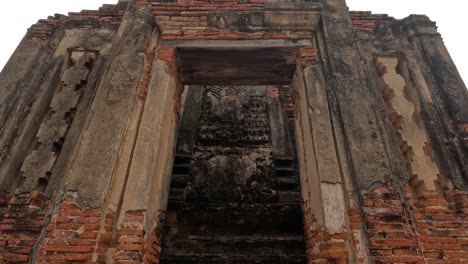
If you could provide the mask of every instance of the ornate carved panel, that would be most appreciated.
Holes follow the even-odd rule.
[[[185,192],[186,202],[222,202],[241,203],[272,202],[278,199],[274,187],[273,160],[270,138],[269,113],[264,87],[247,86],[207,86],[203,97],[199,125],[198,141],[193,152],[191,177]]]
[[[237,144],[259,145],[264,144],[270,141],[270,134],[268,108],[265,96],[254,92],[255,90],[251,87],[233,86],[229,87],[215,86],[208,86],[203,101],[200,122],[199,140],[205,144],[224,144],[228,143]]]

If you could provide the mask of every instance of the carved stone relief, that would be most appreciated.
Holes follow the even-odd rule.
[[[407,82],[397,70],[399,65],[399,60],[395,57],[377,57],[377,67],[382,82],[381,86],[385,104],[385,111],[389,120],[397,131],[401,140],[400,145],[400,149],[405,158],[407,168],[411,178],[410,181],[413,188],[418,192],[426,190],[434,190],[440,173],[437,165],[431,156],[432,149],[430,145],[426,131],[422,123],[418,107],[417,99],[409,96]]]
[[[270,133],[268,111],[267,103],[264,96],[251,91],[249,94],[249,88],[241,87],[233,87],[209,86],[203,101],[200,123],[199,140],[205,143],[209,141],[218,143],[225,142],[251,144],[259,145],[269,142],[270,138]]]
[[[26,157],[21,169],[21,175],[22,179],[17,190],[17,194],[28,193],[36,189],[43,189],[47,184],[55,162],[59,154],[66,137],[68,130],[72,124],[77,107],[84,92],[85,84],[91,70],[93,62],[96,57],[96,53],[78,49],[71,52],[70,57],[70,67],[63,73],[61,86],[56,93],[50,105],[49,113],[44,119],[36,136],[36,144],[33,151]]]
[[[270,140],[269,112],[264,89],[254,86],[250,87],[236,86],[208,86],[203,97],[199,126],[198,141],[194,149],[192,160],[192,176],[185,191],[186,202],[236,203],[241,204],[245,203],[272,202],[278,199],[274,187],[273,164],[272,150]]]

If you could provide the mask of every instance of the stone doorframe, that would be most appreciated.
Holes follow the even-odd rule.
[[[313,258],[319,249],[321,243],[334,243],[339,249],[340,254],[348,254],[350,246],[348,219],[343,175],[346,165],[341,163],[339,155],[346,151],[336,142],[342,140],[342,136],[335,133],[334,122],[331,116],[321,67],[317,62],[313,43],[307,40],[294,42],[282,41],[218,41],[166,42],[159,48],[149,70],[144,72],[148,77],[148,89],[141,94],[145,99],[143,112],[129,128],[135,133],[134,141],[128,141],[122,149],[124,155],[131,155],[131,160],[115,170],[128,169],[126,179],[113,178],[113,186],[122,186],[126,189],[112,187],[108,205],[111,211],[116,212],[117,222],[113,225],[119,228],[126,223],[130,215],[136,212],[144,212],[145,220],[143,228],[147,234],[145,258],[159,259],[161,232],[165,221],[180,112],[181,98],[184,85],[216,84],[221,85],[290,85],[295,107],[295,121],[296,141],[304,215],[304,225],[308,258]],[[127,186],[122,181],[133,184]],[[316,237],[322,237],[322,241],[318,241]]]

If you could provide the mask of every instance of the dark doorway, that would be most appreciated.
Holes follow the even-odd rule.
[[[287,85],[265,86],[212,86],[187,86],[183,98],[183,105],[169,198],[168,211],[168,219],[163,240],[161,263],[306,263],[299,180],[294,147],[293,113],[291,96]]]

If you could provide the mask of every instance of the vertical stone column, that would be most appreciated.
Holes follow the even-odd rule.
[[[371,84],[368,79],[370,75],[366,73],[366,68],[362,63],[366,54],[362,54],[359,45],[359,40],[354,30],[345,0],[324,0],[323,25],[324,36],[327,41],[327,47],[322,49],[324,59],[327,63],[325,67],[325,76],[329,89],[336,98],[341,121],[344,131],[349,153],[357,183],[361,191],[364,192],[375,183],[382,183],[393,176],[392,170],[381,130],[383,117],[376,99],[373,95]]]
[[[273,156],[275,160],[294,160],[293,146],[291,140],[288,122],[285,115],[282,110],[277,92],[278,88],[274,87],[267,87],[267,89],[276,89],[276,93],[267,93],[267,97],[269,110],[269,117],[271,136],[272,145],[273,151]]]
[[[129,124],[129,119],[134,111],[138,111],[138,101],[139,89],[145,67],[146,52],[150,49],[151,43],[157,35],[153,35],[156,29],[156,24],[149,8],[128,9],[114,42],[108,69],[104,74],[91,110],[93,114],[90,118],[88,126],[82,137],[80,147],[74,165],[68,178],[67,190],[77,191],[79,200],[83,205],[100,208],[110,182],[113,171],[119,161],[117,157]]]
[[[437,93],[442,95],[446,101],[446,105],[452,117],[454,122],[461,122],[468,123],[468,108],[465,106],[468,101],[468,96],[467,89],[448,51],[445,46],[441,35],[437,32],[437,28],[434,22],[430,21],[427,16],[412,15],[405,20],[409,25],[411,29],[410,33],[417,41],[425,61],[429,67],[431,73],[437,84]]]
[[[192,149],[194,144],[196,131],[198,126],[200,111],[201,113],[202,98],[205,91],[205,86],[188,86],[185,104],[180,124],[178,136],[178,140],[176,152],[177,155],[190,156],[192,152]]]
[[[18,177],[18,172],[24,160],[29,153],[30,147],[34,142],[34,136],[40,125],[41,121],[46,114],[54,91],[60,81],[63,63],[63,57],[53,57],[53,50],[48,47],[47,41],[32,41],[25,38],[20,44],[0,74],[0,187],[2,192],[10,192],[12,185]]]
[[[418,56],[423,69],[424,78],[429,82],[429,90],[436,103],[435,107],[437,115],[443,115],[445,126],[444,130],[437,130],[438,136],[444,132],[447,133],[449,144],[445,146],[450,148],[451,156],[450,155],[451,163],[457,162],[462,174],[461,179],[454,177],[454,181],[458,187],[466,186],[468,181],[468,140],[467,133],[465,129],[468,123],[468,94],[467,89],[460,75],[443,42],[441,35],[437,32],[437,28],[435,22],[430,21],[427,16],[413,15],[405,19],[405,21],[409,36],[415,52]],[[459,173],[450,168],[453,175]]]
[[[133,213],[138,212],[145,216],[145,220],[140,222],[140,228],[147,233],[145,263],[155,263],[159,256],[161,233],[164,224],[170,184],[175,148],[176,133],[178,118],[177,106],[180,95],[180,87],[173,74],[168,73],[169,64],[161,60],[155,61],[147,99],[139,130],[134,152],[129,170],[128,179],[129,184],[127,184],[123,194],[123,201],[119,209],[117,226],[123,231],[127,230],[126,218]],[[125,247],[120,249],[120,254],[126,251]]]
[[[333,130],[326,91],[323,80],[322,71],[318,65],[311,65],[297,71],[292,86],[295,95],[296,113],[296,137],[301,177],[301,189],[303,193],[304,226],[306,235],[307,253],[309,261],[340,261],[348,259],[350,255],[348,247],[348,236],[349,228],[347,224],[348,219],[344,189],[337,153],[337,148]]]
[[[339,152],[339,162],[337,166],[348,176],[348,164],[350,169],[350,179],[346,178],[346,187],[345,191],[347,199],[343,210],[349,211],[349,225],[347,229],[352,239],[345,239],[348,254],[340,257],[351,263],[363,263],[370,257],[366,245],[366,236],[363,227],[361,214],[362,208],[360,202],[366,194],[378,187],[386,184],[389,180],[400,176],[396,168],[392,167],[392,158],[389,152],[388,137],[385,133],[385,118],[381,110],[380,100],[376,99],[374,83],[378,83],[369,79],[373,76],[365,64],[367,55],[360,46],[360,41],[354,29],[345,0],[323,0],[322,28],[318,29],[318,47],[320,60],[323,64],[323,69],[330,111],[334,120],[332,128],[337,144],[345,145],[336,147]],[[327,186],[344,189],[343,182],[337,182],[332,173],[329,178],[336,181],[326,182]],[[325,205],[325,199],[321,202]]]
[[[38,263],[49,263],[55,261],[78,261],[111,263],[114,249],[109,242],[119,242],[113,239],[113,230],[115,230],[114,212],[109,213],[106,209],[106,200],[111,200],[112,182],[119,182],[117,199],[121,199],[125,188],[129,165],[134,149],[138,128],[142,114],[148,79],[145,74],[150,72],[158,37],[158,30],[151,11],[149,7],[134,8],[130,7],[127,11],[115,38],[110,52],[108,65],[103,73],[87,122],[74,155],[74,161],[64,182],[65,197],[54,210],[52,217],[38,251],[37,258]],[[145,216],[134,211],[127,219],[132,223]],[[133,244],[124,244],[124,248],[134,250],[137,257],[139,253]],[[118,169],[124,164],[123,180],[118,179]],[[141,227],[139,230],[129,230],[134,233],[145,234]]]
[[[91,70],[92,61],[96,59],[96,54],[93,52],[87,52],[84,50],[77,50],[70,53],[72,66],[64,72],[62,79],[63,86],[56,93],[49,107],[49,115],[42,123],[36,136],[37,139],[35,148],[28,156],[25,160],[21,169],[23,181],[16,191],[17,194],[30,193],[34,190],[44,191],[48,183],[54,165],[60,153],[63,142],[66,140],[66,136],[73,121],[73,116],[72,112],[77,108],[83,91],[80,92],[83,83],[85,83]]]
[[[31,261],[30,255],[41,232],[50,202],[48,198],[36,191],[27,193],[20,197],[13,194],[20,178],[20,169],[26,157],[31,151],[34,144],[36,134],[44,117],[46,116],[51,100],[60,80],[64,60],[63,56],[53,56],[54,51],[48,44],[54,41],[55,36],[50,39],[33,41],[25,37],[5,67],[0,74],[0,223],[0,263],[25,263]]]

